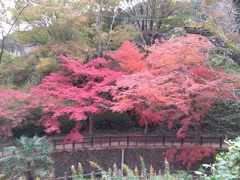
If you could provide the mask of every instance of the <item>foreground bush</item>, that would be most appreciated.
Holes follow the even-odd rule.
[[[206,164],[202,164],[203,168],[199,171],[196,172],[196,174],[200,175],[201,179],[208,180],[236,180],[240,179],[240,137],[239,137],[234,140],[230,140],[225,142],[229,145],[228,150],[228,152],[223,152],[216,156],[216,163],[210,165]],[[210,169],[211,175],[207,175],[205,171],[209,171]]]

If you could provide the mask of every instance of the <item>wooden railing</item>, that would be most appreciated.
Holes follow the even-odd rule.
[[[175,147],[180,147],[184,145],[193,145],[197,143],[195,137],[178,138],[174,136],[158,135],[128,135],[124,136],[97,136],[85,137],[83,142],[68,142],[64,141],[64,137],[52,137],[48,138],[53,142],[53,147],[55,152],[58,151],[68,151],[84,149],[97,149],[118,148],[125,148],[148,147],[154,148],[158,147],[160,148]],[[223,137],[207,137],[201,136],[199,144],[203,146],[212,146],[219,149],[223,149],[227,148],[227,147],[223,140]],[[13,141],[8,143],[0,144],[0,157],[8,155],[6,148],[14,145]]]

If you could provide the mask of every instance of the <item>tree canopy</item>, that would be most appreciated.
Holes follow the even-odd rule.
[[[63,118],[74,123],[70,134],[66,139],[75,140],[82,140],[81,129],[89,125],[89,130],[93,130],[94,116],[109,112],[125,113],[139,120],[139,124],[146,127],[145,134],[149,127],[166,123],[169,128],[177,127],[177,137],[184,137],[189,129],[193,129],[199,134],[204,123],[213,114],[220,111],[215,109],[219,106],[223,107],[233,103],[236,108],[239,101],[239,74],[240,70],[238,65],[239,57],[239,43],[237,17],[232,10],[236,10],[235,2],[222,1],[220,5],[214,1],[188,1],[158,0],[137,1],[115,0],[94,0],[90,1],[68,0],[13,0],[14,6],[0,10],[4,13],[11,13],[10,20],[12,29],[8,37],[2,40],[2,44],[5,43],[0,70],[0,111],[1,133],[7,136],[11,135],[11,128],[27,122],[29,116],[36,108],[41,110],[41,117],[32,122],[37,125],[43,125],[47,134],[61,133],[61,123],[59,119]],[[26,53],[20,57],[11,53],[8,48],[16,44],[23,49],[30,47],[30,53]],[[7,20],[1,15],[0,19],[1,27]]]

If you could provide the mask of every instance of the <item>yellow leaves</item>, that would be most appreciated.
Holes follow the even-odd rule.
[[[0,174],[0,180],[7,180],[8,179],[6,175],[4,174]]]
[[[108,5],[113,6],[117,6],[119,4],[120,0],[108,0],[107,3]]]
[[[204,5],[211,5],[215,3],[217,1],[215,0],[205,0],[203,1]]]
[[[91,6],[91,2],[88,0],[83,0],[79,1],[73,2],[73,9],[82,9],[83,7],[88,8],[86,7]]]
[[[205,29],[210,30],[214,30],[214,28],[215,24],[213,20],[209,20],[205,22],[203,26]]]
[[[36,71],[42,73],[48,73],[50,72],[56,67],[57,63],[54,59],[50,58],[43,58],[39,60],[41,61],[35,66]]]

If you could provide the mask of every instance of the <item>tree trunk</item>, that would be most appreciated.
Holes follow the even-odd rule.
[[[0,57],[0,64],[2,61],[3,55],[5,43],[5,37],[3,37],[1,46]]]
[[[145,22],[143,18],[141,21],[142,25],[141,23],[142,27],[141,28],[143,32],[145,29]],[[142,4],[140,7],[140,11],[142,16],[144,15],[144,10]]]
[[[28,169],[25,176],[26,176],[26,180],[34,180],[32,173],[30,161],[29,163],[28,161],[27,165]]]
[[[152,9],[151,14],[151,19],[157,18],[156,17],[156,10],[155,12],[156,8],[156,1],[154,1],[152,5],[151,3],[151,11]],[[154,23],[152,19],[150,22],[150,29],[152,32],[153,28]]]
[[[148,131],[148,122],[146,120],[145,123],[144,135],[146,135]]]

